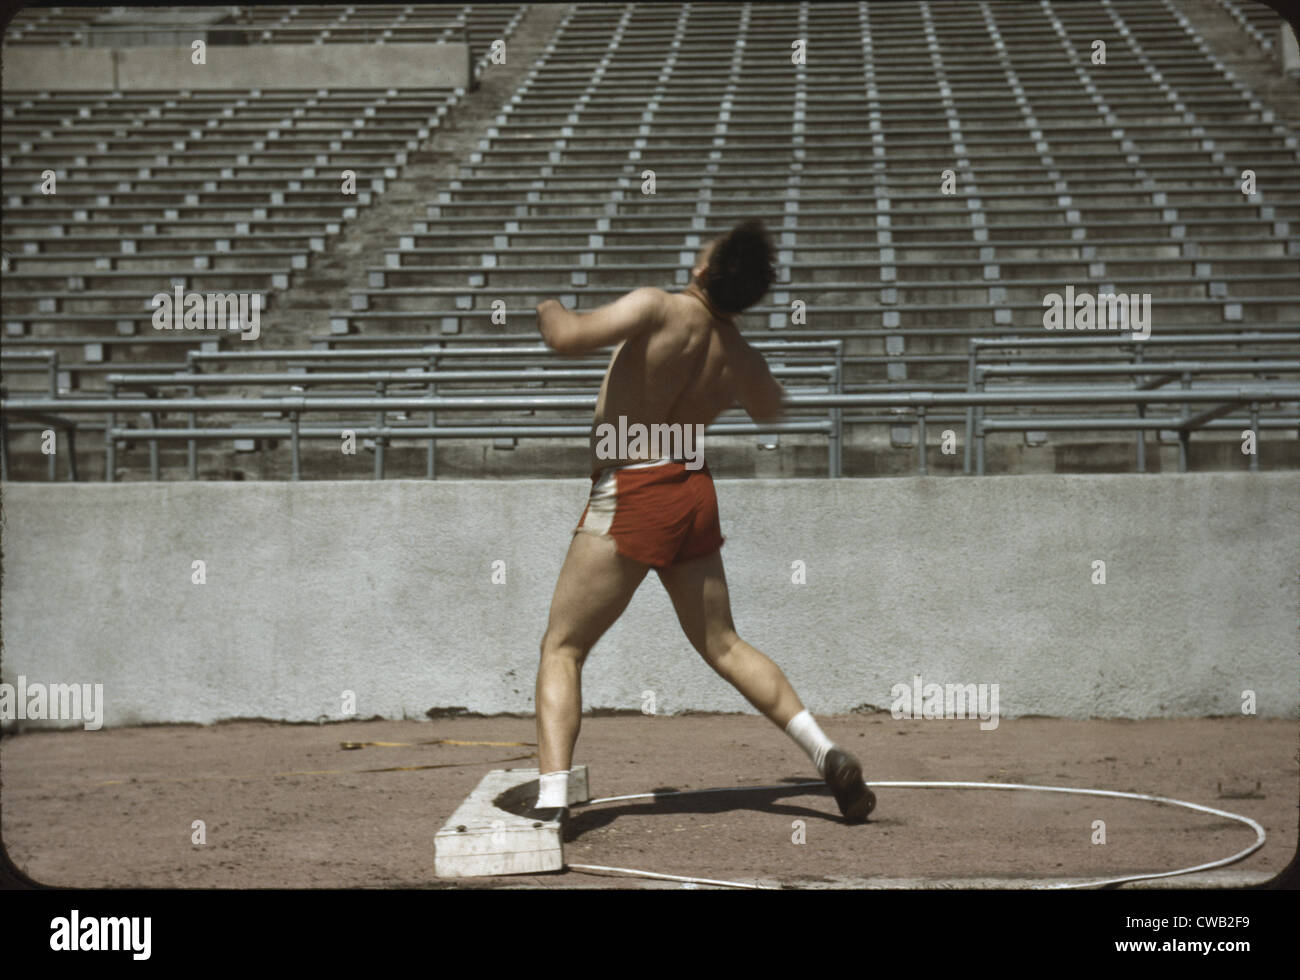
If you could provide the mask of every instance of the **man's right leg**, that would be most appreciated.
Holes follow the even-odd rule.
[[[850,754],[832,744],[803,705],[782,670],[763,653],[741,639],[734,628],[726,580],[720,550],[657,571],[689,641],[708,664],[769,719],[784,730],[810,755],[833,791],[842,812],[850,822],[863,821],[875,806],[875,796],[864,784],[859,762]]]
[[[716,672],[730,683],[773,723],[783,729],[805,708],[782,670],[763,653],[741,639],[734,628],[727,585],[720,550],[710,554],[658,570],[659,576],[672,601],[682,628],[694,648]]]
[[[545,807],[565,806],[565,802],[548,798],[548,788],[558,797],[562,796],[581,723],[581,668],[591,648],[624,611],[650,567],[618,553],[611,538],[584,532],[575,533],[558,579],[543,640],[536,685],[536,708],[542,795],[539,805]]]

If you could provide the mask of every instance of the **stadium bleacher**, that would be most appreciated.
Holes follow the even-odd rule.
[[[219,16],[219,32],[228,42],[248,44],[427,43],[461,40],[467,42],[480,72],[493,40],[510,37],[523,14],[524,4],[500,4],[467,5],[429,4],[321,5],[265,5],[234,7],[189,7],[186,12],[209,12]],[[72,47],[112,43],[114,36],[136,36],[141,32],[138,26],[114,22],[113,8],[53,7],[21,9],[10,23],[4,38],[5,45],[54,45]]]
[[[1279,30],[1285,25],[1276,11],[1265,5],[1254,0],[1215,0],[1240,26],[1245,33],[1259,46],[1262,51],[1271,55],[1276,53],[1279,40]]]
[[[1196,444],[1154,422],[1163,450],[1147,453],[1140,431],[1108,427],[1143,410],[1132,405],[1080,406],[1072,421],[1055,405],[917,410],[900,399],[909,393],[990,391],[1001,386],[1288,383],[1295,387],[1300,294],[1300,143],[1200,37],[1174,1],[1105,0],[1099,4],[574,4],[534,52],[524,80],[416,217],[394,208],[386,233],[369,242],[363,272],[328,290],[306,321],[284,315],[283,292],[330,258],[340,230],[367,206],[384,212],[386,185],[411,173],[415,152],[432,147],[464,98],[449,90],[4,93],[4,278],[5,351],[58,350],[39,370],[4,368],[7,396],[46,391],[53,382],[66,399],[217,390],[195,381],[196,353],[249,348],[227,338],[155,334],[148,297],[173,288],[264,293],[264,333],[285,364],[252,358],[202,367],[236,375],[224,397],[330,392],[331,396],[580,396],[576,403],[458,410],[452,415],[408,409],[303,411],[302,426],[369,431],[375,476],[570,475],[583,472],[582,423],[603,359],[561,359],[538,350],[531,309],[549,296],[588,310],[645,283],[680,289],[699,246],[743,217],[763,217],[779,249],[777,285],[745,319],[795,393],[900,396],[897,405],[799,406],[785,431],[749,432],[731,412],[709,452],[734,474],[850,474],[915,472],[930,445],[928,471],[972,470],[970,425],[984,423],[979,472],[1244,466],[1231,458],[1242,426],[1259,428],[1269,467],[1299,465],[1296,399],[1243,400],[1202,423]],[[372,465],[288,438],[280,413],[266,423],[213,406],[198,423],[189,412],[78,413],[82,477],[128,479],[203,477],[369,477]],[[479,77],[492,69],[488,47],[523,23],[522,6],[241,7],[227,22],[250,43],[421,42],[467,36]],[[975,366],[974,341],[1045,338],[1043,297],[1066,289],[1150,296],[1152,346],[1098,334],[1064,350],[1025,344]],[[90,10],[24,10],[5,44],[91,44]],[[50,463],[35,451],[40,422],[9,418],[9,477],[49,479]],[[310,350],[346,353],[309,384],[292,384],[283,373],[324,371],[291,355]],[[229,435],[158,441],[124,434],[200,424]],[[945,428],[963,433],[965,453],[942,455],[932,445]],[[337,171],[357,170],[357,196],[339,197]],[[398,370],[372,352],[382,347],[415,359]],[[58,195],[40,192],[45,169],[57,173]],[[103,445],[106,424],[120,430],[121,449]],[[425,428],[447,428],[434,447]],[[834,352],[799,345],[835,341]]]

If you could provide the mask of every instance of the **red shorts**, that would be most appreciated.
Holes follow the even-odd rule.
[[[706,463],[698,470],[688,470],[684,462],[666,461],[607,468],[594,474],[591,495],[576,530],[611,537],[619,553],[640,562],[660,569],[717,551],[724,544],[713,481]]]

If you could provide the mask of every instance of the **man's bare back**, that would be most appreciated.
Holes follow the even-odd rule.
[[[689,285],[679,294],[648,287],[633,290],[618,300],[588,314],[574,314],[552,300],[538,306],[539,328],[548,345],[562,353],[580,353],[606,346],[615,346],[598,398],[590,443],[591,472],[616,465],[662,458],[662,444],[640,447],[629,444],[611,453],[610,440],[600,437],[602,426],[631,431],[633,426],[705,426],[737,402],[757,421],[770,421],[783,415],[783,391],[760,354],[742,339],[733,315],[716,311],[697,282],[699,274],[706,268],[717,240],[702,248]]]
[[[599,447],[610,444],[596,435],[604,423],[617,427],[664,425],[685,427],[706,426],[736,401],[725,351],[718,329],[727,326],[692,292],[664,294],[663,323],[621,343],[613,353],[597,400],[590,443],[591,471],[610,466],[655,459],[657,446],[647,446],[644,452],[602,453]]]

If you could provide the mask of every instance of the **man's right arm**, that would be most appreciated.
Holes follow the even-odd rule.
[[[716,326],[733,380],[737,399],[755,422],[775,421],[784,414],[784,389],[772,374],[763,356],[743,339],[734,323],[727,323]]]
[[[580,354],[604,347],[612,347],[643,331],[658,326],[663,320],[666,294],[661,290],[649,287],[643,287],[631,291],[613,302],[587,313],[577,313],[566,309],[555,299],[543,301],[537,308],[539,332],[548,346],[562,354]]]

